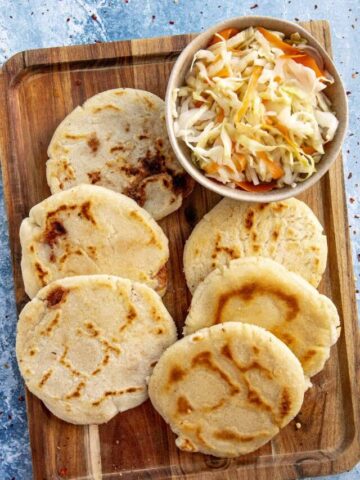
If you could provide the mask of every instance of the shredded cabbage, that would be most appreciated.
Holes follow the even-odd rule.
[[[229,39],[226,31],[217,33],[207,49],[200,50],[195,54],[184,86],[174,90],[172,97],[172,111],[175,135],[183,140],[191,150],[193,161],[210,177],[233,188],[241,188],[241,183],[246,182],[258,187],[265,183],[270,188],[280,188],[286,185],[294,186],[314,173],[324,151],[324,145],[333,139],[339,123],[331,109],[331,103],[323,91],[333,80],[328,73],[321,70],[314,59],[302,50],[306,42],[298,36],[292,36],[289,40],[279,33],[251,27],[238,33],[235,29]]]

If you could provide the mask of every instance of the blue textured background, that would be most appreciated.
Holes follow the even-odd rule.
[[[16,52],[26,49],[133,38],[176,34],[199,31],[227,17],[247,14],[270,15],[292,20],[327,19],[331,22],[334,56],[347,88],[350,105],[350,125],[344,149],[346,184],[350,227],[353,244],[354,265],[358,289],[360,272],[360,245],[358,231],[360,227],[359,196],[360,171],[356,153],[359,149],[360,71],[359,40],[360,0],[301,0],[245,0],[241,1],[229,0],[204,1],[200,0],[97,0],[0,0],[0,65]],[[23,388],[16,365],[14,351],[16,316],[8,241],[6,214],[0,183],[0,317],[2,321],[0,340],[0,480],[27,480],[32,478]],[[360,465],[353,470],[331,479],[358,480],[360,476]],[[359,290],[357,292],[359,306]]]

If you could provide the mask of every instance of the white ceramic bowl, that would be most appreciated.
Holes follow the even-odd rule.
[[[284,20],[270,17],[254,16],[247,16],[229,19],[210,28],[193,39],[179,56],[172,70],[169,80],[165,99],[166,105],[166,120],[168,133],[172,147],[179,161],[186,171],[197,181],[205,187],[223,196],[239,200],[265,202],[276,201],[298,195],[316,183],[328,170],[338,155],[340,151],[345,134],[348,120],[348,114],[346,93],[338,72],[332,60],[319,43],[303,28],[297,24]],[[171,96],[174,88],[183,86],[185,76],[189,70],[194,55],[198,50],[207,46],[214,33],[230,27],[235,27],[241,31],[251,26],[261,26],[270,30],[280,31],[288,35],[295,32],[299,32],[301,36],[307,40],[309,45],[315,48],[323,58],[325,69],[331,74],[335,81],[332,85],[328,86],[325,92],[332,102],[332,107],[340,124],[333,140],[325,146],[325,152],[317,166],[317,171],[310,178],[294,187],[286,187],[263,193],[255,192],[248,192],[238,189],[234,189],[218,183],[207,177],[191,160],[190,150],[182,140],[175,137],[171,109]]]

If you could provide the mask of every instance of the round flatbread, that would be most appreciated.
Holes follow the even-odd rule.
[[[135,200],[158,220],[175,211],[181,206],[183,198],[189,194],[193,187],[193,181],[184,171],[174,156],[166,131],[164,101],[150,92],[126,88],[119,88],[102,92],[92,97],[69,114],[61,123],[56,130],[48,148],[47,180],[52,193],[67,189],[80,184],[96,184],[129,196]]]
[[[176,340],[176,329],[173,321],[158,295],[147,286],[118,277],[103,275],[91,275],[65,278],[57,281],[40,290],[35,298],[25,306],[20,315],[17,330],[16,353],[21,373],[29,390],[43,401],[52,413],[69,423],[82,424],[102,423],[109,420],[118,413],[139,405],[147,398],[146,379],[163,351]]]
[[[313,285],[317,286],[326,267],[327,249],[327,241],[320,223],[310,208],[303,202],[293,198],[279,202],[264,204],[241,202],[226,198],[218,203],[211,211],[207,213],[194,229],[185,245],[184,254],[184,267],[187,284],[189,289],[193,293],[197,285],[213,270],[219,266],[228,264],[230,260],[250,256],[261,256],[270,258],[282,264],[289,270],[299,274]]]
[[[310,377],[321,371],[330,355],[330,348],[338,339],[340,332],[340,322],[336,307],[326,296],[322,295],[303,278],[287,269],[275,261],[261,257],[250,257],[231,261],[229,265],[215,270],[208,275],[195,291],[185,325],[184,333],[188,334],[200,329],[224,322],[239,322],[258,325],[270,331],[286,344],[300,360],[306,376]]]
[[[169,257],[168,241],[164,233],[148,212],[143,209],[132,199],[102,187],[87,185],[81,185],[49,197],[31,209],[28,218],[23,220],[20,230],[20,238],[22,249],[21,266],[26,293],[32,298],[39,289],[57,279],[69,276],[101,273],[120,276],[145,283],[162,294],[166,291],[167,282],[166,263]]]
[[[178,341],[165,351],[155,368],[149,382],[149,395],[154,407],[170,426],[177,436],[176,444],[180,449],[190,452],[200,452],[220,457],[234,457],[254,451],[274,437],[298,412],[302,404],[306,383],[301,365],[286,345],[270,333],[257,326],[232,322],[203,329]]]

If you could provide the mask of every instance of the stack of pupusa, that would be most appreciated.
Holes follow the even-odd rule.
[[[311,385],[310,378],[322,369],[330,354],[330,348],[338,339],[340,332],[339,316],[333,302],[316,290],[326,265],[327,243],[320,224],[311,210],[303,203],[295,199],[267,204],[250,204],[224,199],[199,222],[186,243],[184,253],[185,276],[193,297],[184,328],[185,337],[167,349],[156,366],[149,382],[149,394],[153,404],[178,436],[176,443],[180,449],[193,452],[197,451],[222,457],[233,457],[256,450],[280,431],[300,410],[305,390]],[[181,365],[179,358],[185,359]]]
[[[175,324],[158,295],[165,294],[167,283],[166,264],[169,258],[168,239],[152,216],[159,220],[179,208],[184,197],[191,192],[192,183],[174,157],[166,133],[163,100],[148,92],[130,89],[114,89],[94,96],[67,116],[55,132],[48,149],[47,178],[53,195],[31,209],[29,216],[21,224],[22,268],[25,291],[32,300],[22,311],[19,318],[16,349],[20,370],[29,389],[42,400],[53,413],[68,422],[85,424],[106,422],[118,412],[141,404],[147,397],[146,379],[164,349],[176,340]]]

